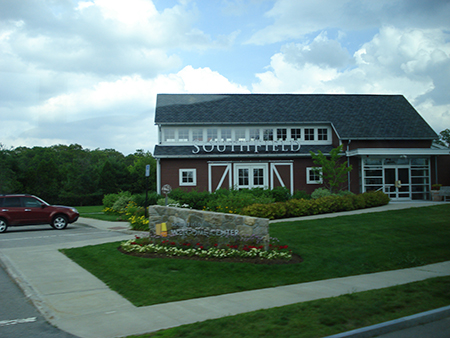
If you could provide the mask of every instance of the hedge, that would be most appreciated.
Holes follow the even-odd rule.
[[[269,204],[254,204],[243,208],[242,215],[272,219],[279,219],[297,217],[320,214],[354,210],[380,206],[388,204],[390,200],[387,195],[380,191],[374,192],[368,192],[357,195],[346,195],[342,196],[334,195],[309,200],[305,199],[292,199],[288,201]]]

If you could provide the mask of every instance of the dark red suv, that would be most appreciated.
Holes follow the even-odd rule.
[[[68,224],[76,221],[79,217],[79,213],[75,208],[63,206],[54,206],[33,195],[0,195],[0,233],[5,232],[8,226],[10,226],[49,224],[54,228],[60,230],[66,228]]]

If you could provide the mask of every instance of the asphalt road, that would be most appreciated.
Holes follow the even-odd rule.
[[[35,246],[57,244],[100,238],[120,236],[124,234],[115,232],[102,230],[76,223],[69,224],[67,228],[63,230],[56,230],[48,225],[28,226],[23,226],[9,227],[5,233],[0,234],[0,248],[9,248]]]
[[[375,338],[450,338],[450,318],[445,318],[443,319],[405,329],[378,336]]]

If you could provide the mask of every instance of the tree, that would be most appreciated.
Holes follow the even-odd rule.
[[[3,144],[0,143],[0,193],[4,194],[5,193],[12,193],[16,191],[20,190],[20,184],[17,180],[16,175],[12,167],[13,164],[11,158],[11,152],[4,148]]]
[[[342,159],[340,155],[344,146],[340,145],[339,147],[335,148],[330,151],[329,157],[325,156],[319,149],[318,154],[314,154],[311,150],[310,153],[314,162],[318,167],[316,172],[322,179],[326,187],[330,189],[330,192],[334,193],[339,191],[342,185],[347,179],[347,175],[352,169],[352,165],[348,166]]]
[[[118,187],[116,179],[116,173],[110,161],[106,160],[100,174],[99,183],[99,188],[103,190],[101,191],[105,194],[116,193],[120,190]]]
[[[145,152],[139,149],[132,155],[128,156],[133,159],[133,163],[128,166],[129,173],[133,180],[133,183],[131,191],[133,193],[141,193],[145,191],[147,187],[147,183],[149,180],[148,188],[151,192],[156,190],[156,161],[153,157],[149,151]],[[150,178],[145,177],[146,165],[150,165]]]
[[[448,128],[446,129],[441,131],[439,135],[440,137],[438,142],[443,145],[447,147],[450,147],[450,129]]]
[[[0,193],[26,193],[35,194],[47,200],[46,202],[70,205],[100,205],[104,194],[113,193],[120,191],[129,191],[133,193],[144,193],[148,182],[150,191],[154,191],[156,186],[156,161],[150,153],[139,150],[134,154],[126,156],[113,149],[102,149],[88,150],[77,144],[68,145],[56,145],[49,147],[22,147],[7,149],[0,142]],[[149,163],[151,167],[150,179],[145,178],[145,167]]]

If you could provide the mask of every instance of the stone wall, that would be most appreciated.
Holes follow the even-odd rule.
[[[149,207],[149,224],[151,232],[155,231],[157,233],[161,231],[161,225],[164,224],[164,228],[168,233],[179,234],[188,233],[192,235],[215,235],[222,236],[233,235],[250,236],[254,235],[262,237],[267,236],[269,232],[269,220],[267,219],[233,214],[229,214],[196,210],[184,208],[168,207],[155,205]]]

